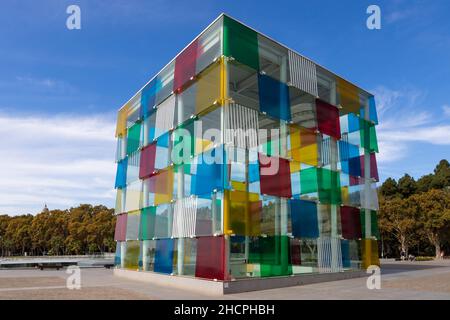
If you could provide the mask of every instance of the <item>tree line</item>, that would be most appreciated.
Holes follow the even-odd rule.
[[[17,256],[30,255],[34,256],[45,255],[68,255],[89,254],[103,252],[115,252],[114,232],[116,219],[114,215],[114,210],[101,205],[95,206],[83,204],[77,207],[64,210],[50,210],[46,208],[40,213],[34,216],[29,214],[17,216],[0,215],[0,256]]]
[[[406,257],[410,254],[432,256],[439,258],[443,255],[450,255],[450,166],[448,160],[441,160],[432,173],[424,176],[417,180],[407,174],[398,180],[388,178],[379,189],[380,208],[379,213],[379,227],[382,238],[380,245],[385,256],[392,257],[399,257],[403,251]]]

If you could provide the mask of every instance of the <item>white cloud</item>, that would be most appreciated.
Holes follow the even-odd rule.
[[[443,112],[446,117],[450,117],[450,105],[446,105],[442,106],[442,108]]]
[[[62,209],[82,203],[103,204],[111,206],[114,201],[114,192],[113,188],[115,171],[114,157],[115,153],[115,143],[114,134],[115,122],[113,117],[102,115],[95,115],[83,117],[67,114],[48,117],[40,116],[24,116],[0,114],[0,134],[3,138],[1,147],[2,151],[0,159],[0,214],[4,213],[11,214],[36,213],[40,211],[46,202],[50,209],[55,208]]]
[[[446,146],[450,145],[450,123],[442,123],[442,117],[439,117],[430,112],[431,108],[426,107],[426,93],[419,90],[413,89],[392,90],[382,86],[373,90],[376,98],[380,124],[377,128],[377,134],[379,141],[379,145],[380,153],[378,159],[381,166],[395,162],[404,158],[410,155],[410,149],[415,148],[414,143],[418,142],[435,145]],[[443,110],[445,114],[447,110],[444,105]],[[450,106],[447,111],[450,113]]]

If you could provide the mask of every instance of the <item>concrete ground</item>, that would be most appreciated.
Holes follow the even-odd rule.
[[[226,295],[222,297],[213,297],[181,290],[177,290],[135,281],[114,277],[111,270],[99,268],[89,268],[81,269],[81,290],[70,290],[66,288],[66,280],[69,275],[65,271],[25,269],[21,270],[0,270],[0,299],[148,299],[152,300],[167,299],[229,299],[233,300],[250,299],[346,299],[354,300],[361,299],[450,299],[450,260],[437,262],[383,262],[382,267],[382,281],[380,290],[368,290],[366,284],[367,278],[353,279],[285,288]]]

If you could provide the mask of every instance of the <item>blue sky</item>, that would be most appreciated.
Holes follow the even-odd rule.
[[[450,2],[446,0],[423,1],[403,0],[376,1],[332,0],[274,2],[265,0],[187,1],[119,0],[103,1],[22,0],[18,1],[2,1],[0,15],[0,129],[3,153],[0,162],[0,213],[37,213],[46,202],[50,208],[63,208],[86,202],[113,205],[114,155],[115,150],[114,133],[115,112],[121,105],[216,17],[225,12],[299,52],[375,94],[379,109],[380,125],[378,129],[380,144],[379,167],[381,179],[391,176],[397,178],[407,172],[416,177],[431,172],[441,158],[450,159],[450,21],[448,17]],[[373,31],[366,28],[366,8],[371,4],[379,4],[382,14],[382,29]],[[70,31],[66,28],[66,8],[72,4],[81,6],[82,30]]]

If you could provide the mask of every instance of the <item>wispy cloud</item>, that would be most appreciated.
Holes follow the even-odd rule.
[[[445,105],[443,106],[442,107],[442,111],[443,109],[444,116],[449,117],[450,117],[450,105]]]
[[[385,87],[381,86],[373,90],[377,99],[377,103],[379,112],[380,124],[377,128],[377,132],[380,146],[380,153],[378,159],[381,166],[398,161],[408,156],[415,143],[423,143],[433,145],[446,146],[450,146],[450,139],[445,137],[450,137],[450,123],[446,122],[440,115],[436,115],[429,111],[432,108],[427,108],[426,101],[427,94],[425,92],[415,89],[392,90]],[[447,111],[444,105],[443,112]]]
[[[88,203],[112,205],[114,196],[113,188],[114,172],[114,150],[115,146],[114,133],[114,119],[99,115],[94,115],[87,117],[67,114],[48,117],[38,116],[19,116],[0,113],[0,135],[6,138],[2,141],[2,157],[0,157],[0,176],[2,177],[0,187],[0,213],[15,214],[40,212],[45,203],[51,208],[65,208],[82,203]]]

